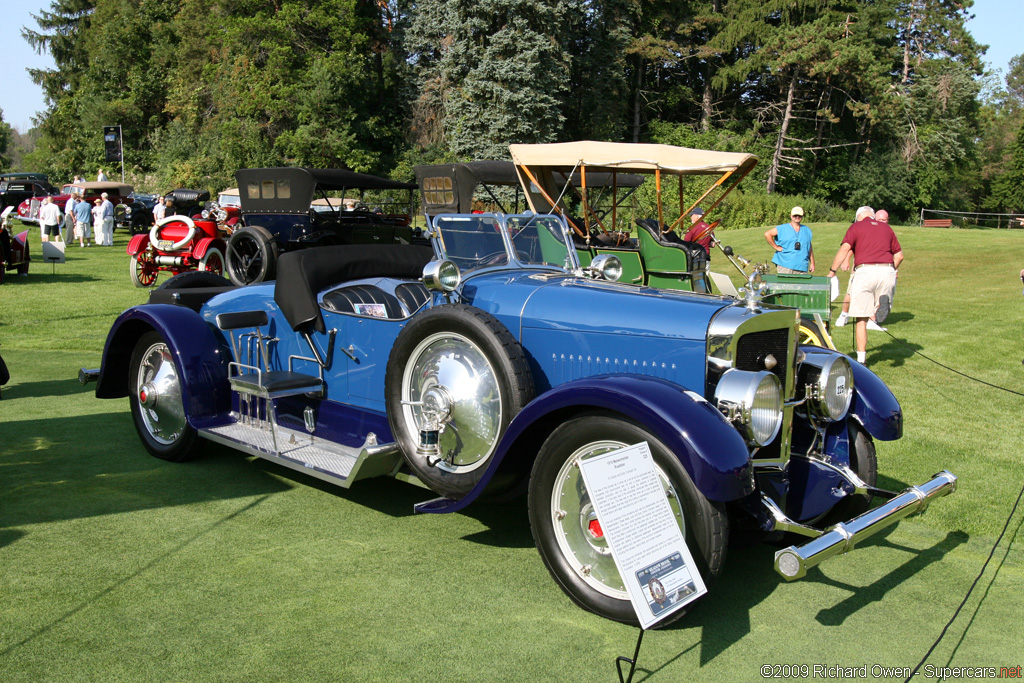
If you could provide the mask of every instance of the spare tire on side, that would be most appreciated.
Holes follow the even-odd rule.
[[[391,430],[409,465],[424,483],[439,494],[456,499],[468,493],[480,480],[512,418],[534,397],[534,382],[523,350],[511,333],[495,318],[484,311],[462,304],[449,304],[434,307],[416,315],[398,336],[389,357],[385,380],[385,398]]]

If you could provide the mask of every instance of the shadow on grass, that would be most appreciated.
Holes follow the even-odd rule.
[[[245,467],[293,482],[299,486],[312,488],[336,497],[341,498],[396,518],[414,516],[414,504],[438,497],[434,492],[384,476],[353,482],[352,488],[346,489],[342,487],[268,460],[256,458],[251,461],[245,460]],[[241,463],[245,459],[243,455],[227,447],[218,447],[224,454],[224,458],[238,458]]]
[[[267,495],[289,489],[288,485],[251,466],[244,457],[217,457],[216,448],[208,448],[196,461],[188,463],[169,463],[150,456],[139,442],[129,413],[114,413],[5,423],[4,438],[0,446],[0,521],[8,533],[20,533],[13,528],[34,524],[190,504],[207,501]]]
[[[92,393],[95,389],[95,385],[84,386],[75,379],[64,380],[52,380],[22,383],[14,383],[4,387],[4,401],[9,399],[13,402],[20,399],[60,396],[83,393]],[[17,406],[13,404],[6,407],[12,410],[16,410]],[[11,378],[16,380],[16,374]]]
[[[73,274],[61,274],[59,265],[56,272],[51,273],[51,265],[44,263],[40,266],[46,268],[46,272],[39,272],[40,265],[35,265],[37,261],[33,260],[33,267],[27,276],[13,275],[9,272],[2,286],[32,285],[62,283],[78,283],[99,281],[103,278],[77,273]]]
[[[869,343],[870,348],[867,357],[867,363],[869,367],[873,364],[880,362],[888,363],[891,367],[900,367],[917,352],[922,350],[923,346],[896,337],[890,333],[874,333],[881,334],[888,340],[879,345]]]
[[[15,529],[0,529],[0,549],[11,544],[25,535],[25,532]]]
[[[830,608],[819,611],[816,620],[823,625],[832,626],[840,625],[850,616],[871,603],[881,601],[889,591],[915,575],[929,565],[941,560],[950,552],[969,540],[969,535],[961,531],[948,532],[944,539],[933,546],[921,551],[892,543],[886,540],[871,545],[882,545],[908,551],[914,555],[911,559],[868,586],[854,586],[825,577],[820,571],[814,571],[813,581],[851,591],[850,597]]]

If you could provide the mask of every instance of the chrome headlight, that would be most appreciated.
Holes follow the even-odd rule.
[[[618,257],[610,254],[602,254],[593,259],[588,269],[596,276],[607,281],[617,282],[622,276],[623,269],[621,261]]]
[[[806,397],[809,411],[818,418],[833,421],[838,421],[844,418],[849,410],[853,395],[853,376],[849,361],[845,356],[835,355],[826,359],[820,367],[805,362],[800,368],[800,386]]]
[[[423,269],[423,282],[428,289],[433,291],[450,292],[456,289],[461,281],[461,272],[457,265],[450,260],[430,261]]]
[[[783,416],[782,388],[777,376],[767,371],[756,372],[734,369],[727,370],[722,376],[715,391],[715,404],[738,428],[750,444],[760,447],[772,442],[781,428]]]

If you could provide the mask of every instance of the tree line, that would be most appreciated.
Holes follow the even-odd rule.
[[[18,155],[19,166],[64,178],[103,165],[102,125],[122,125],[126,168],[135,185],[156,189],[183,186],[217,189],[231,185],[237,168],[283,165],[339,167],[410,181],[414,164],[508,157],[508,144],[588,139],[661,143],[757,154],[762,160],[735,201],[765,204],[770,195],[797,196],[826,207],[885,206],[897,217],[914,216],[921,207],[968,211],[1024,211],[1024,56],[1015,57],[1003,82],[983,73],[983,50],[966,29],[971,0],[54,0],[22,34],[35,49],[53,56],[55,69],[30,71],[48,104]],[[0,166],[11,134],[0,121]]]

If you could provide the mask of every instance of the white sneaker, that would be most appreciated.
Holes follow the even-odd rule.
[[[835,319],[834,325],[837,327],[842,327],[846,325],[848,317],[848,314],[845,312],[841,312],[839,316]]]
[[[873,320],[869,319],[867,322],[867,329],[875,331],[880,331],[884,332],[888,329],[879,325]]]

